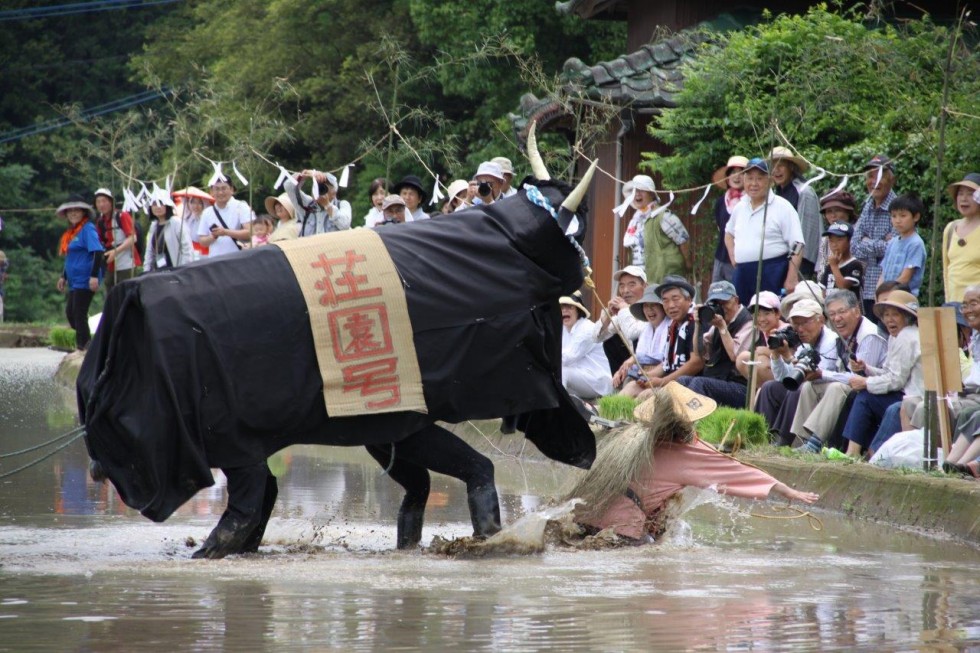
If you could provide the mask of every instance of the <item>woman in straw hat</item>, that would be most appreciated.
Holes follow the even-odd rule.
[[[208,248],[201,244],[198,231],[202,214],[206,206],[214,204],[214,198],[206,192],[192,185],[171,194],[180,209],[180,215],[184,228],[190,236],[192,251],[191,260],[198,260],[208,255]]]
[[[295,239],[299,238],[299,225],[295,218],[295,208],[288,194],[284,192],[278,196],[267,196],[264,201],[267,214],[276,217],[277,222],[272,233],[269,237],[268,242],[276,242]]]
[[[698,439],[693,423],[713,412],[717,405],[712,399],[699,395],[677,383],[670,383],[662,389],[654,390],[652,397],[636,408],[634,415],[638,421],[611,434],[600,442],[596,460],[591,469],[568,493],[567,498],[581,498],[586,504],[577,509],[576,520],[590,535],[607,528],[631,542],[644,543],[656,538],[666,530],[671,500],[686,487],[709,488],[723,494],[746,498],[764,499],[774,493],[810,504],[820,499],[817,494],[794,490],[763,471],[723,454]]]
[[[88,311],[95,293],[98,289],[103,277],[105,261],[103,256],[104,248],[92,221],[95,217],[95,209],[79,195],[73,195],[56,209],[58,217],[67,219],[68,227],[60,238],[59,254],[65,257],[65,265],[57,283],[58,292],[67,292],[66,315],[69,325],[76,331],[76,349],[84,351],[91,337],[88,321]]]
[[[563,327],[562,336],[562,383],[570,394],[585,400],[590,400],[609,394],[613,391],[611,374],[609,364],[601,342],[596,342],[591,335],[595,325],[590,319],[590,313],[584,306],[581,294],[577,292],[569,296],[564,296],[559,299]]]
[[[746,157],[736,155],[729,158],[726,164],[715,171],[712,177],[713,183],[724,192],[716,201],[714,211],[714,216],[719,233],[714,259],[712,274],[712,283],[722,280],[732,281],[734,277],[734,265],[729,257],[724,237],[725,231],[732,209],[741,197],[743,188],[742,171],[749,162]]]
[[[946,298],[951,301],[960,301],[967,287],[973,285],[980,284],[980,232],[977,228],[980,224],[980,173],[969,173],[961,180],[952,184],[948,188],[956,208],[962,217],[950,223],[944,230],[942,255],[944,283]]]
[[[873,310],[888,331],[888,347],[883,367],[875,368],[858,360],[851,360],[850,369],[856,374],[847,382],[857,393],[843,431],[843,436],[847,441],[846,454],[859,459],[863,450],[869,447],[877,432],[887,408],[905,397],[922,397],[924,390],[919,334],[917,319],[918,299],[908,291],[894,290],[876,304]]]

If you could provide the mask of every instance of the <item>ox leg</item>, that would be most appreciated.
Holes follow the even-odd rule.
[[[396,460],[403,458],[416,465],[438,473],[447,475],[463,481],[467,487],[468,503],[475,537],[485,538],[501,530],[499,502],[494,483],[494,468],[491,461],[448,430],[433,424],[394,445]]]
[[[268,488],[271,474],[265,461],[246,467],[222,469],[228,480],[228,504],[219,522],[206,539],[202,547],[195,552],[192,557],[215,559],[244,552],[247,543],[251,543],[257,529],[261,530],[258,536],[260,541],[265,525],[263,518],[265,502],[269,495]],[[276,480],[272,477],[273,486]]]
[[[430,478],[428,470],[411,463],[401,456],[392,461],[393,445],[373,445],[366,448],[376,461],[386,469],[391,466],[388,475],[406,490],[398,515],[396,543],[397,549],[407,549],[416,548],[421,542],[425,508],[430,490]]]
[[[265,531],[277,498],[278,492],[277,478],[267,469],[268,474],[266,478],[260,518],[259,524],[252,531],[242,548],[242,553],[253,553],[257,552]]]

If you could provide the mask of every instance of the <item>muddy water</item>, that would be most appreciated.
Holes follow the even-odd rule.
[[[398,490],[359,449],[290,448],[271,462],[280,479],[280,498],[260,554],[217,561],[191,561],[192,545],[204,539],[224,506],[222,482],[200,494],[164,524],[153,524],[122,505],[111,490],[86,480],[84,444],[80,441],[30,469],[0,481],[0,651],[227,651],[470,650],[503,651],[566,650],[598,651],[697,650],[975,650],[980,652],[980,552],[969,547],[818,513],[823,530],[802,520],[761,519],[748,514],[770,512],[771,505],[710,500],[688,513],[668,541],[654,546],[606,551],[576,551],[551,545],[540,555],[467,560],[392,551]],[[73,427],[73,397],[48,381],[59,356],[42,350],[0,350],[0,455],[51,439]],[[506,523],[544,506],[568,478],[566,468],[518,459],[494,452]],[[435,478],[424,538],[468,534],[464,492],[458,482]],[[31,455],[0,461],[0,475],[32,459]],[[493,451],[478,434],[470,440],[487,452]]]

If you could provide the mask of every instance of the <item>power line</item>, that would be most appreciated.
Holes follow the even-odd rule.
[[[79,116],[80,119],[86,119],[122,110],[160,98],[170,93],[169,87],[158,90],[151,90],[119,99],[82,111]],[[71,118],[63,117],[52,119],[6,132],[0,134],[0,144],[13,141],[54,130],[73,123]]]
[[[83,2],[0,11],[0,22],[4,22],[57,17],[112,10],[133,9],[175,3],[182,0],[97,0],[89,2]]]

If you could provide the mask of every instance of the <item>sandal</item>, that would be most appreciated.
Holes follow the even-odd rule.
[[[967,478],[980,478],[980,465],[976,460],[966,464],[954,463],[945,460],[942,465],[942,470],[949,475],[954,473]]]

